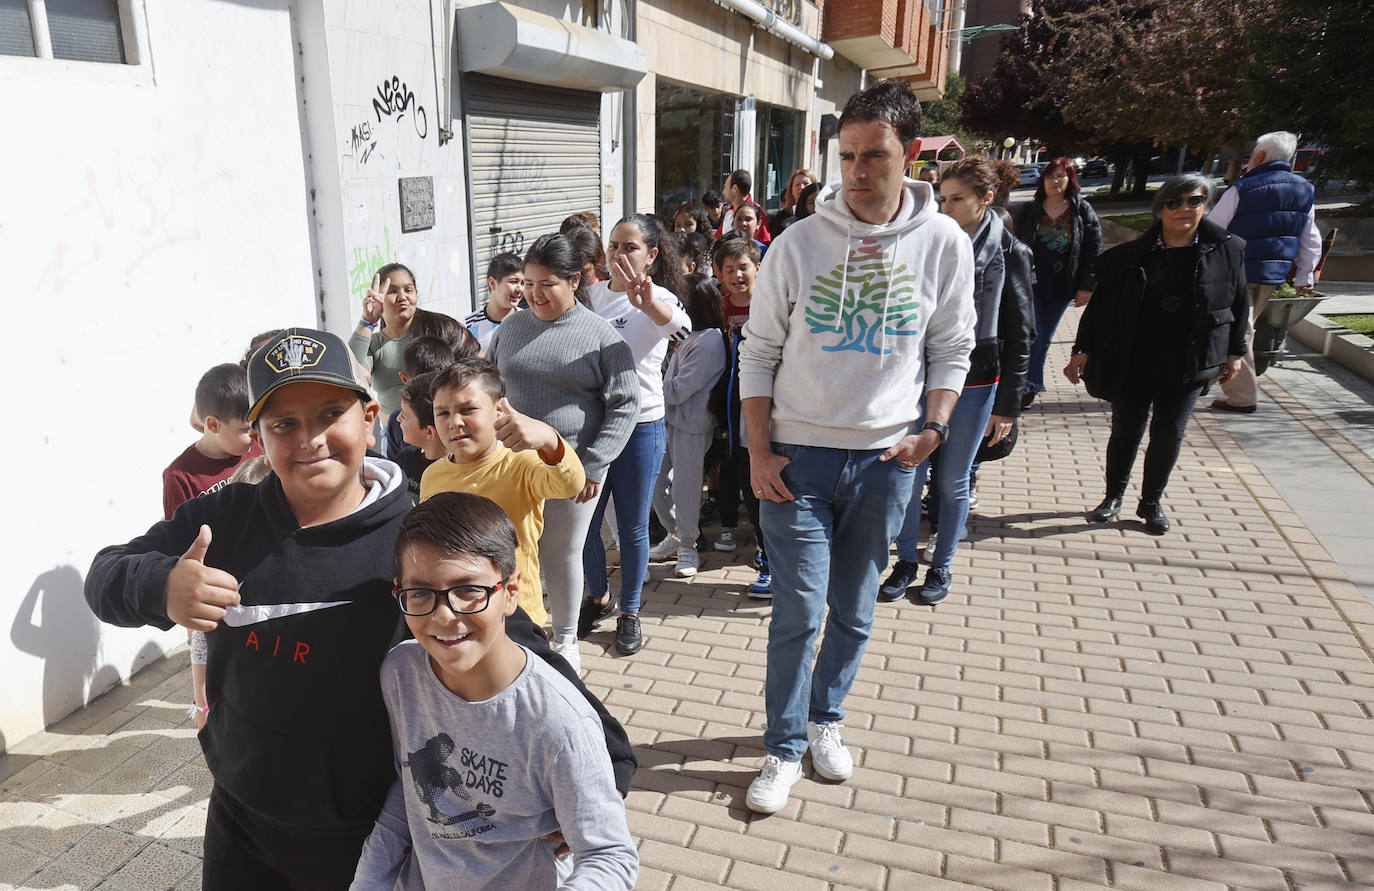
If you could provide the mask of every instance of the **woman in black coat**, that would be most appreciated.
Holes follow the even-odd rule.
[[[1034,300],[1036,337],[1032,349],[1023,405],[1027,409],[1044,389],[1044,367],[1047,353],[1057,327],[1070,302],[1082,307],[1094,290],[1096,261],[1102,245],[1101,224],[1094,210],[1081,196],[1075,168],[1070,159],[1060,157],[1049,163],[1042,172],[1032,201],[1013,210],[1016,237],[1032,248],[1035,261],[1035,281]]]
[[[1139,238],[1102,254],[1097,271],[1097,286],[1080,323],[1072,357],[1064,373],[1073,384],[1082,379],[1091,395],[1112,402],[1112,428],[1107,450],[1105,500],[1087,516],[1092,523],[1116,520],[1149,414],[1153,409],[1141,497],[1137,511],[1151,534],[1164,534],[1171,526],[1160,502],[1180,451],[1184,430],[1198,398],[1213,380],[1227,381],[1240,370],[1245,352],[1249,302],[1243,266],[1244,241],[1203,218],[1215,191],[1210,178],[1188,173],[1168,179],[1154,196],[1155,223]]]

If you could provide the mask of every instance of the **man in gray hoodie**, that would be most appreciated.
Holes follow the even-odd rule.
[[[849,778],[854,764],[842,738],[843,701],[855,679],[872,624],[879,579],[912,492],[914,469],[943,442],[952,409],[969,369],[974,338],[973,259],[970,240],[950,217],[939,214],[930,185],[905,178],[919,135],[920,105],[904,81],[885,80],[849,98],[839,121],[842,184],[827,186],[816,201],[817,212],[776,238],[758,278],[739,362],[742,410],[751,458],[751,486],[761,501],[761,524],[773,571],[773,609],[769,632],[766,690],[765,763],[745,798],[749,809],[773,814],[785,805],[808,748],[816,774],[835,781]],[[811,654],[828,608],[826,630],[813,670]]]

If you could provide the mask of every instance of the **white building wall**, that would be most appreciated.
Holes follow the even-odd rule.
[[[447,0],[435,3],[401,3],[396,0],[300,0],[300,10],[310,162],[315,199],[312,212],[320,258],[320,288],[326,328],[344,334],[354,327],[374,271],[386,262],[403,262],[415,272],[422,306],[461,318],[485,301],[486,294],[471,291],[467,180],[461,101],[461,75],[453,66],[455,9],[483,0]],[[612,95],[603,100],[602,166],[603,216],[618,215],[622,206],[620,165],[623,152],[619,99]],[[402,233],[398,183],[400,177],[433,177],[435,220],[433,229]],[[587,18],[583,3],[558,0],[516,0],[516,5],[566,20],[619,33],[624,17],[619,7],[607,5],[599,22]],[[442,128],[452,135],[441,144]]]
[[[407,263],[416,273],[423,306],[460,317],[486,296],[471,293],[463,132],[452,52],[453,9],[465,0],[427,4],[385,0],[126,0],[136,65],[110,66],[0,56],[0,110],[24,128],[5,153],[10,173],[0,183],[0,261],[19,281],[14,433],[7,440],[19,508],[6,524],[0,626],[10,630],[11,647],[0,647],[0,673],[11,680],[0,702],[0,750],[61,718],[133,671],[184,642],[184,632],[115,628],[98,624],[81,595],[85,573],[97,549],[138,535],[161,518],[161,470],[197,436],[188,423],[196,380],[214,363],[238,360],[255,332],[290,325],[323,326],[342,335],[352,330],[374,269],[390,260]],[[617,219],[623,208],[621,97],[603,99],[603,218]],[[402,233],[398,178],[433,176],[435,219],[432,229]],[[585,4],[530,0],[520,5],[592,27]],[[623,34],[623,5],[602,6],[602,27]]]
[[[317,318],[288,0],[127,0],[137,32],[139,65],[118,66],[0,57],[0,107],[11,127],[0,186],[0,262],[10,279],[9,431],[4,449],[11,491],[0,572],[0,627],[10,645],[0,647],[0,749],[44,728],[133,670],[185,641],[184,632],[102,627],[82,600],[83,578],[97,549],[138,535],[161,517],[161,470],[197,436],[188,424],[196,381],[211,364],[239,359],[253,333],[275,326],[314,324]]]
[[[423,307],[460,317],[472,308],[467,237],[467,198],[461,122],[451,122],[449,61],[452,15],[447,3],[419,4],[382,0],[301,0],[300,11],[311,171],[315,193],[313,220],[320,251],[320,286],[325,328],[344,335],[353,329],[360,313],[362,300],[377,268],[389,262],[403,262],[414,271]],[[434,226],[427,229],[403,233],[398,180],[402,177],[432,177],[434,192]],[[451,126],[453,137],[441,144],[441,130]]]

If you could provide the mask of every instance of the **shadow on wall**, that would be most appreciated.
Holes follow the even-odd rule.
[[[84,600],[82,575],[72,566],[61,566],[38,575],[18,609],[11,631],[11,639],[16,648],[43,660],[43,719],[45,727],[64,717],[121,680],[118,670],[109,664],[98,667],[100,637],[99,622]],[[145,661],[148,654],[140,652],[134,671]]]

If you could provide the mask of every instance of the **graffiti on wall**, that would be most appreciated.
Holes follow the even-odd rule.
[[[368,289],[372,285],[373,276],[377,269],[386,264],[392,262],[393,255],[388,226],[383,228],[383,244],[366,247],[359,246],[352,249],[349,273],[349,290],[351,294],[360,299],[365,296]]]
[[[524,250],[525,238],[522,231],[505,232],[498,226],[492,226],[491,231],[492,242],[491,249],[493,254],[508,252],[523,255]]]
[[[378,123],[385,116],[393,119],[399,123],[406,114],[410,114],[415,131],[422,140],[426,138],[428,129],[427,114],[423,106],[419,105],[415,95],[398,76],[393,75],[390,79],[384,79],[376,89],[377,96],[371,100]]]
[[[362,164],[366,164],[378,144],[374,136],[370,122],[365,120],[353,126],[351,131],[350,140],[352,155]]]

